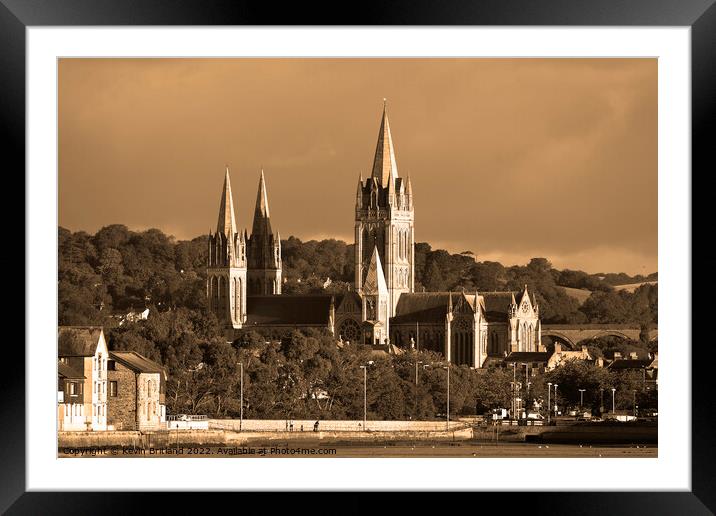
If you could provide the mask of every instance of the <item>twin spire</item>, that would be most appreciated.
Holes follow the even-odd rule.
[[[237,232],[236,220],[233,205],[233,200],[228,166],[226,166],[226,170],[219,211],[217,226],[217,233],[222,233],[231,237]]]
[[[268,235],[272,234],[270,220],[268,198],[263,169],[262,168],[258,188],[252,231],[252,235],[261,234]]]
[[[227,165],[226,169],[224,182],[219,209],[219,213],[217,225],[217,233],[222,233],[231,237],[238,231],[234,209],[232,192],[230,180],[229,169]],[[254,234],[260,233],[270,235],[271,233],[270,215],[268,202],[268,198],[263,169],[262,168],[258,189],[252,232]]]

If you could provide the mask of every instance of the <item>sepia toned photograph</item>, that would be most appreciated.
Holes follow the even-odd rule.
[[[57,448],[59,457],[356,458],[656,458],[658,454],[658,59],[646,58],[63,58],[57,60],[58,94]]]

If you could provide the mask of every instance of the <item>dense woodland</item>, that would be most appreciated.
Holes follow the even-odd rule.
[[[60,325],[104,325],[111,349],[135,350],[165,365],[168,371],[167,402],[169,413],[205,413],[228,418],[238,414],[238,362],[245,364],[245,417],[289,417],[362,418],[362,365],[373,359],[368,375],[369,418],[402,419],[411,417],[432,418],[445,413],[445,372],[441,367],[441,357],[427,353],[375,357],[369,348],[354,344],[339,350],[331,336],[320,332],[291,333],[279,342],[269,342],[257,332],[247,332],[240,343],[226,344],[216,318],[205,310],[206,236],[179,242],[157,229],[135,232],[122,225],[111,225],[93,235],[59,228],[58,313]],[[631,277],[624,274],[589,274],[579,271],[555,270],[545,258],[533,258],[528,265],[506,267],[496,262],[478,262],[470,251],[455,255],[419,242],[415,248],[416,291],[464,291],[521,290],[526,283],[537,296],[544,323],[637,323],[646,329],[657,321],[657,286],[643,285],[631,293],[613,289],[614,285],[656,280],[656,275]],[[284,293],[340,292],[349,288],[353,278],[353,246],[337,240],[304,242],[294,237],[282,241]],[[496,406],[509,406],[511,374],[500,370],[476,371],[463,367],[451,368],[451,414],[472,414]],[[556,381],[566,389],[560,393],[565,403],[573,403],[575,394],[567,387],[573,383],[589,389],[585,404],[593,405],[598,389],[616,386],[621,393],[636,390],[643,406],[654,401],[638,376],[630,373],[616,375],[587,364],[574,364],[534,379],[531,398],[542,396],[545,381]],[[592,344],[596,353],[647,349],[647,343],[605,340]],[[149,319],[119,326],[115,314],[151,307]],[[592,293],[582,306],[561,287],[589,289]],[[414,365],[416,360],[434,366],[421,369],[417,388]],[[624,395],[616,403],[621,407],[631,406],[633,397]]]
[[[156,229],[140,232],[129,231],[123,224],[104,227],[94,235],[59,228],[59,324],[112,324],[108,317],[114,312],[151,306],[161,310],[183,308],[199,310],[204,308],[207,242],[204,236],[188,241],[178,241]],[[506,267],[496,262],[478,262],[470,251],[452,255],[444,250],[433,250],[427,242],[415,245],[416,291],[468,291],[521,290],[526,283],[536,293],[544,323],[627,323],[652,324],[657,322],[657,287],[645,284],[632,293],[613,289],[614,285],[656,280],[656,273],[646,277],[604,273],[590,274],[580,271],[554,269],[546,258],[533,258],[527,265]],[[340,292],[350,288],[354,275],[353,246],[334,239],[303,242],[294,236],[282,241],[284,293],[305,293]],[[581,305],[561,287],[579,288],[593,291],[588,299]]]

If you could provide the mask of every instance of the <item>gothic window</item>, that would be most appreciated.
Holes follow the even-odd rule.
[[[346,340],[352,342],[359,342],[360,338],[360,326],[355,320],[351,319],[345,319],[341,324],[339,328],[339,334],[343,340]]]

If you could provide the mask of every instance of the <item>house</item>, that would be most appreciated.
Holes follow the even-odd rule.
[[[84,410],[84,388],[85,376],[64,362],[58,361],[58,431],[80,431],[86,429]]]
[[[108,417],[107,422],[109,430],[158,430],[166,427],[165,393],[167,376],[162,366],[138,353],[131,351],[111,351],[109,355],[108,366]]]
[[[649,353],[645,356],[641,356],[636,352],[632,352],[626,357],[622,357],[621,353],[615,351],[614,358],[607,367],[611,372],[636,371],[640,371],[644,382],[647,387],[652,386],[658,389],[658,353]]]
[[[599,357],[593,357],[589,351],[587,345],[582,345],[580,350],[576,350],[562,349],[562,345],[558,342],[555,342],[553,354],[551,355],[547,364],[547,370],[552,370],[570,360],[581,360],[593,362],[599,367],[603,367],[603,360]]]
[[[65,374],[75,378],[64,378],[70,382],[68,388],[72,390],[72,383],[79,384],[74,388],[82,391],[82,406],[80,410],[84,418],[84,430],[100,431],[107,430],[107,371],[108,349],[102,328],[93,326],[60,326],[58,330],[58,378]],[[63,387],[63,405],[65,397],[65,392]],[[62,371],[59,370],[59,364],[62,364]],[[64,426],[64,413],[62,424]],[[58,407],[58,418],[60,411]]]

